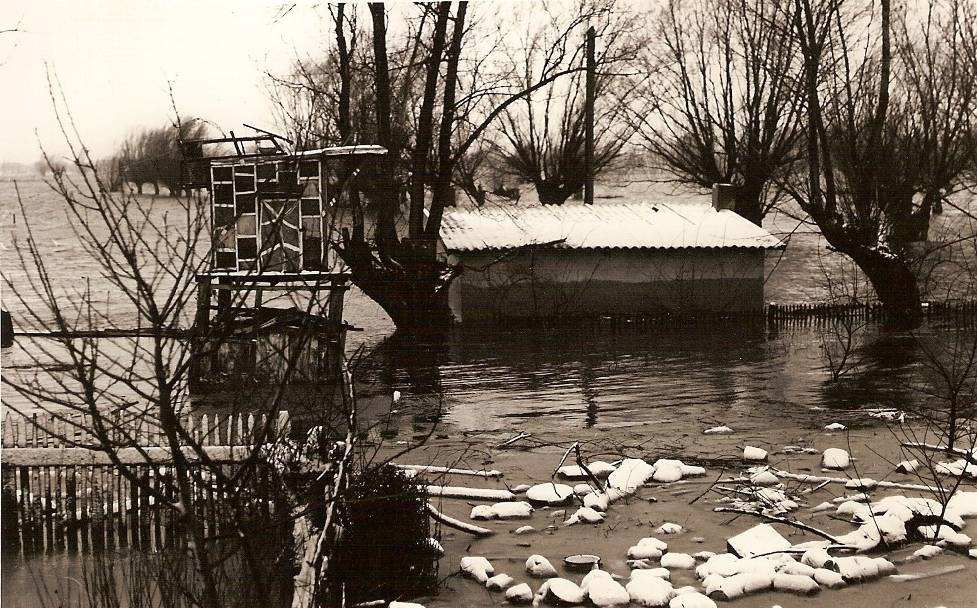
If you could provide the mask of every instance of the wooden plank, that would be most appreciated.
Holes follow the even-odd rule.
[[[66,479],[66,507],[68,518],[68,549],[73,552],[77,550],[78,546],[78,532],[77,471],[76,467],[68,467]]]

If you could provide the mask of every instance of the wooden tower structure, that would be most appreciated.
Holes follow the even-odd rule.
[[[211,251],[209,269],[197,276],[197,309],[194,325],[196,339],[190,385],[198,388],[227,383],[246,383],[329,384],[338,381],[347,327],[343,320],[343,302],[350,278],[328,245],[328,235],[339,226],[337,213],[346,197],[339,176],[355,175],[360,165],[387,153],[380,146],[349,146],[287,152],[280,142],[291,143],[276,135],[265,132],[256,136],[184,141],[184,177],[190,187],[210,190]],[[202,147],[215,144],[232,145],[235,153],[205,156]]]

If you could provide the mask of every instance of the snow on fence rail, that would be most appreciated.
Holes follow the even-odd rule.
[[[23,415],[8,410],[2,421],[2,448],[54,448],[89,445],[95,443],[91,416],[75,412],[61,414],[45,413],[34,413]],[[230,413],[218,414],[196,413],[181,417],[183,426],[198,444],[204,446],[236,446],[252,444],[251,439],[269,423],[268,413]],[[112,425],[118,427],[110,434],[113,442],[132,443],[143,446],[158,446],[166,444],[162,431],[156,424],[139,417],[134,417],[130,420],[120,419]],[[289,426],[289,413],[282,411],[271,420],[271,437],[287,433]]]

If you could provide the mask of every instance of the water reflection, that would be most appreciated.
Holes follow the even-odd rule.
[[[870,326],[861,331],[855,346],[858,365],[835,382],[827,371],[822,351],[828,328],[813,326],[788,327],[756,323],[728,323],[704,327],[655,325],[554,331],[457,331],[443,342],[409,343],[395,337],[380,345],[366,363],[366,377],[403,392],[413,402],[443,396],[445,409],[423,416],[423,422],[436,422],[443,412],[443,420],[464,431],[545,426],[551,429],[615,429],[646,425],[664,417],[683,416],[701,422],[747,419],[753,425],[799,423],[807,412],[910,404],[919,397],[910,386],[920,363],[915,336]],[[947,331],[933,326],[928,332]]]

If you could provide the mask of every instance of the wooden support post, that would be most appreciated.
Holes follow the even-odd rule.
[[[589,27],[586,34],[586,89],[585,112],[585,167],[586,173],[584,195],[584,203],[592,205],[594,201],[594,125],[596,85],[595,38],[596,34],[594,27]]]

